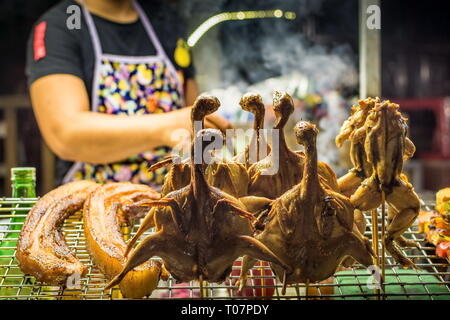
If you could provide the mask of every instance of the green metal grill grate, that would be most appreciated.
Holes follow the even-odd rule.
[[[22,199],[0,198],[0,299],[35,299],[58,300],[87,299],[123,299],[118,289],[104,291],[106,280],[93,264],[87,251],[81,213],[69,217],[62,226],[66,241],[79,258],[88,268],[87,276],[82,278],[79,289],[69,289],[61,287],[49,286],[23,274],[19,269],[15,255],[15,245],[20,232],[21,222],[11,222],[11,218],[24,218],[37,199]],[[450,269],[447,261],[436,256],[434,247],[425,243],[424,236],[417,231],[417,226],[412,226],[405,234],[408,238],[416,240],[420,245],[419,249],[403,250],[422,270],[401,269],[389,255],[386,260],[385,299],[450,299]],[[377,295],[367,284],[367,279],[371,273],[363,267],[357,265],[351,268],[337,272],[327,283],[305,285],[301,284],[289,287],[285,295],[281,294],[282,284],[275,279],[268,266],[255,267],[249,280],[246,292],[258,293],[258,298],[279,299],[376,299]],[[162,281],[149,299],[174,298],[200,298],[200,288],[198,283],[175,284],[174,278],[167,281]],[[256,297],[236,295],[236,291],[232,283],[237,280],[240,267],[236,266],[230,280],[221,284],[205,284],[203,297],[209,299],[253,299]],[[367,225],[366,236],[371,238],[371,215],[365,215]],[[137,226],[132,226],[131,235],[137,230]]]

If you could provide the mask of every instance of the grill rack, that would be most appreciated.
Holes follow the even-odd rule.
[[[364,266],[357,265],[337,273],[328,283],[312,284],[300,284],[289,286],[286,294],[282,295],[282,285],[270,271],[270,267],[266,265],[252,268],[253,272],[259,272],[259,274],[250,276],[247,285],[247,291],[260,293],[258,297],[236,295],[236,287],[232,284],[238,279],[239,267],[235,266],[229,280],[221,284],[203,284],[203,298],[210,299],[318,299],[335,299],[339,300],[354,299],[375,299],[379,298],[392,299],[450,299],[450,270],[448,261],[435,256],[435,247],[424,242],[424,235],[419,233],[417,225],[413,225],[403,235],[420,243],[420,248],[402,251],[414,261],[421,271],[411,270],[402,270],[388,254],[386,260],[386,274],[390,276],[384,282],[385,291],[381,296],[367,286],[367,277],[371,274]],[[36,280],[32,277],[23,275],[18,266],[15,256],[15,244],[20,232],[21,222],[11,223],[10,218],[23,218],[38,199],[0,198],[0,300],[7,299],[21,300],[34,299],[52,300],[123,299],[118,288],[104,291],[107,280],[92,263],[86,247],[81,212],[66,219],[63,230],[67,244],[75,251],[76,255],[88,268],[87,276],[79,280],[81,284],[79,289],[69,289],[58,286],[49,286]],[[161,281],[149,299],[177,298],[200,299],[200,287],[198,281],[184,284],[175,284],[175,280],[170,277],[168,281]],[[365,214],[366,226],[365,236],[371,239],[371,214]],[[138,228],[135,224],[130,230],[130,235],[134,234]],[[409,282],[402,281],[409,276]],[[381,221],[381,212],[377,221]],[[432,203],[427,204],[432,207]]]

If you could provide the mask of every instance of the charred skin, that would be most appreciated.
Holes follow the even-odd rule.
[[[353,207],[348,198],[334,191],[323,186],[320,180],[317,157],[316,138],[318,132],[315,126],[307,122],[299,122],[295,128],[297,142],[305,146],[305,163],[302,181],[274,201],[267,218],[267,224],[257,238],[283,260],[289,266],[291,271],[286,271],[286,267],[281,267],[275,263],[271,263],[271,267],[279,279],[286,284],[317,282],[324,280],[333,275],[340,263],[348,256],[352,257],[362,264],[368,266],[372,264],[372,253],[368,240],[361,236],[354,224]],[[248,257],[244,257],[240,279],[241,289],[245,285],[247,272],[252,267],[256,261]]]
[[[82,277],[86,275],[87,269],[76,257],[64,240],[64,237],[60,229],[65,219],[71,215],[82,209],[83,205],[90,193],[94,191],[98,186],[96,183],[88,181],[78,181],[61,186],[43,196],[33,207],[27,216],[18,240],[16,256],[20,268],[23,273],[34,276],[38,281],[42,281],[50,285],[65,285],[67,281],[68,277],[77,275]]]
[[[176,280],[184,282],[194,280],[214,282],[221,282],[227,277],[236,258],[243,255],[284,265],[268,248],[252,237],[254,230],[251,223],[254,218],[237,199],[209,185],[205,178],[203,164],[196,164],[192,167],[190,182],[188,186],[170,193],[161,200],[148,202],[148,207],[154,207],[144,220],[137,233],[130,241],[129,248],[133,246],[145,230],[154,225],[156,229],[156,233],[144,238],[130,254],[127,263],[121,273],[112,280],[108,288],[121,282],[126,275],[132,270],[154,256],[161,257],[165,266]],[[196,143],[201,143],[204,151],[203,141],[209,141],[207,137],[217,133],[217,130],[200,130],[192,145],[192,152]],[[195,162],[191,152],[191,163]]]
[[[401,174],[405,152],[407,128],[407,123],[398,110],[398,105],[385,101],[373,108],[364,126],[366,132],[365,147],[368,162],[372,165],[373,169],[372,175],[366,179],[351,197],[352,204],[357,208],[364,211],[375,209],[381,205],[381,190],[385,192],[386,201],[391,208],[389,212],[390,218],[386,230],[385,242],[386,248],[397,262],[406,267],[416,267],[412,261],[403,255],[393,242],[411,245],[411,241],[405,242],[401,235],[415,221],[420,209],[420,200],[412,187]]]
[[[125,254],[127,246],[121,232],[121,228],[125,223],[131,225],[132,221],[142,217],[148,213],[148,209],[139,205],[140,203],[159,199],[160,195],[148,186],[128,183],[110,183],[100,187],[90,195],[84,206],[84,221],[86,240],[88,250],[94,263],[107,278],[111,279],[121,271],[126,262]],[[149,260],[129,273],[120,284],[120,289],[124,297],[131,298],[139,298],[150,295],[156,287],[163,272],[159,261]]]
[[[274,151],[265,158],[250,166],[248,171],[250,178],[249,195],[269,198],[274,199],[278,197],[301,181],[305,159],[303,154],[292,151],[287,144],[285,138],[284,128],[290,116],[294,110],[293,99],[285,92],[276,91],[273,100],[273,107],[277,121],[273,129],[279,129],[279,146],[278,159],[275,159]],[[321,182],[334,190],[338,189],[337,179],[335,174],[329,166],[323,163],[319,162],[319,173],[321,177]],[[273,174],[265,174],[265,172],[273,167],[278,167],[278,170]]]

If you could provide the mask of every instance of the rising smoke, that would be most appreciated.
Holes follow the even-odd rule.
[[[335,93],[337,89],[357,87],[356,57],[350,45],[333,41],[325,41],[314,32],[314,28],[308,23],[312,16],[320,16],[324,6],[334,1],[316,0],[270,0],[266,1],[240,0],[215,1],[207,0],[183,1],[182,12],[188,17],[196,16],[206,18],[219,12],[227,11],[280,9],[286,11],[294,11],[297,15],[297,20],[271,19],[226,22],[220,25],[217,37],[221,48],[220,69],[221,78],[216,89],[209,92],[219,97],[224,107],[221,111],[223,115],[231,119],[234,124],[247,123],[253,118],[247,113],[242,113],[238,104],[240,96],[247,91],[254,91],[262,94],[265,102],[269,104],[274,90],[283,90],[300,99],[306,94],[317,93],[324,97],[328,115],[320,121],[325,125],[319,138],[324,149],[319,151],[319,158],[335,165],[338,160],[337,151],[333,151],[334,137],[347,114],[347,110],[342,107],[346,102]],[[303,113],[293,115],[293,121],[306,120]],[[208,61],[207,71],[214,68],[209,59],[198,59],[199,62]],[[205,79],[212,78],[205,75]],[[205,43],[209,40],[202,39]],[[209,51],[205,51],[207,56]]]

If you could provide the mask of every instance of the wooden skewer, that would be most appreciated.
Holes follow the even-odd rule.
[[[305,284],[305,300],[308,300],[309,298],[309,279],[308,279]]]
[[[297,295],[298,296],[302,295],[300,294],[300,290],[298,286],[298,284],[297,283],[294,287]]]
[[[385,278],[385,227],[386,209],[385,194],[384,190],[381,190],[381,197],[382,201],[381,208],[382,212],[381,231],[381,246],[382,244],[381,251],[381,266],[382,276],[380,280],[383,295],[383,299],[386,299],[384,282]]]
[[[261,281],[262,288],[261,289],[261,294],[264,298],[266,295],[266,288],[265,279],[264,266],[262,261],[259,262],[259,263],[261,267],[260,269]]]
[[[372,221],[372,242],[373,250],[376,256],[376,257],[373,258],[373,262],[375,266],[379,268],[379,263],[378,256],[379,258],[378,242],[378,216],[377,209],[375,209],[371,211]],[[380,298],[380,292],[379,288],[375,287],[374,292],[377,296],[377,300],[381,299]]]
[[[199,277],[200,296],[201,300],[202,299],[205,297],[204,292],[205,294],[204,289],[204,284],[203,277],[201,274]]]

